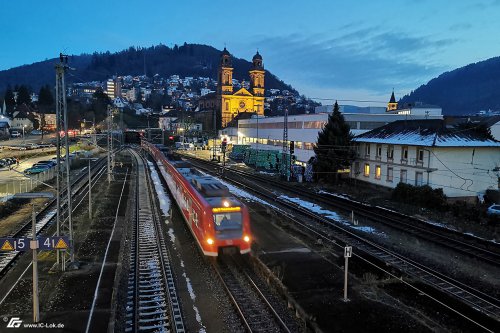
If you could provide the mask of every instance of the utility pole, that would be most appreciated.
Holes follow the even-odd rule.
[[[217,130],[216,113],[216,111],[214,107],[213,118],[213,127],[214,131],[213,142],[213,152],[212,161],[216,161],[216,146]]]
[[[286,107],[285,110],[283,124],[283,136],[282,157],[282,168],[283,176],[286,177],[287,181],[290,179],[287,160],[288,151],[289,147],[288,142],[288,110]]]
[[[108,106],[108,119],[107,123],[108,127],[107,134],[107,175],[108,183],[112,182],[111,181],[111,144],[110,146],[111,140],[111,113],[111,108],[112,107]]]
[[[92,217],[92,206],[91,189],[92,189],[91,182],[91,160],[89,157],[88,162],[88,175],[89,187],[88,191],[89,209],[89,219],[93,218]]]
[[[63,118],[65,137],[65,152],[66,180],[68,223],[61,223],[60,209],[61,209],[60,200],[58,205],[59,219],[59,232],[61,232],[61,227],[66,227],[65,233],[69,234],[70,247],[69,254],[71,263],[74,263],[73,238],[72,213],[71,186],[70,179],[69,143],[68,136],[68,121],[66,96],[65,77],[65,73],[69,68],[68,63],[68,56],[60,53],[60,63],[56,65],[56,101],[57,99],[56,108],[57,117],[56,121],[58,125],[61,121],[61,118]],[[60,134],[58,130],[58,140],[57,155],[58,169],[60,169]],[[64,271],[66,267],[65,256],[64,253],[62,260],[62,270]],[[61,193],[60,190],[60,179],[58,179],[58,200]]]
[[[36,232],[36,218],[35,207],[32,203],[32,238],[30,246],[33,252],[32,266],[33,274],[32,282],[33,284],[33,322],[36,323],[39,321],[39,302],[38,279],[37,255],[38,242]]]

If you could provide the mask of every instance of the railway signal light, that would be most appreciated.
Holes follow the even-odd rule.
[[[290,150],[289,148],[290,154],[294,154],[294,141],[290,141]]]
[[[225,153],[227,146],[227,138],[224,138],[221,144],[221,149],[223,153]]]
[[[174,137],[173,136],[169,136],[169,140],[173,141],[174,139]]]

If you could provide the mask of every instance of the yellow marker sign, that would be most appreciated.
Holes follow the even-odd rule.
[[[65,241],[61,238],[60,238],[56,244],[54,248],[57,249],[67,249],[68,247],[68,246]]]
[[[5,240],[5,241],[0,249],[0,250],[5,251],[13,251],[14,249],[13,245],[8,241],[10,240]]]
[[[218,207],[212,208],[213,213],[217,213],[234,212],[238,212],[242,209],[238,206],[234,207]]]

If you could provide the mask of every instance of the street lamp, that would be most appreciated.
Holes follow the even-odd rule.
[[[23,144],[25,144],[25,130],[26,124],[24,124],[22,128],[23,132]]]

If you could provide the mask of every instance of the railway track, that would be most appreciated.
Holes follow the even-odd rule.
[[[269,181],[266,180],[266,185],[262,186],[255,183],[251,184],[242,181],[247,174],[239,172],[232,175],[226,170],[225,175],[227,180],[239,187],[247,190],[262,198],[279,205],[292,213],[286,214],[300,229],[322,239],[333,246],[351,245],[355,248],[354,256],[381,270],[394,276],[398,273],[398,278],[405,275],[406,281],[401,280],[408,285],[412,285],[409,280],[414,279],[428,285],[436,292],[434,298],[445,295],[459,301],[468,306],[468,314],[464,315],[461,310],[457,310],[447,305],[446,297],[437,302],[463,317],[473,322],[485,330],[493,332],[500,325],[500,300],[482,292],[469,285],[453,279],[424,265],[414,261],[404,256],[389,250],[353,232],[347,228],[337,225],[327,218],[281,198],[269,189]],[[475,312],[485,315],[484,322],[479,323],[467,316],[474,316]],[[197,166],[209,172],[214,172],[206,167],[201,167],[199,163]],[[251,174],[246,180],[256,180]],[[299,218],[296,216],[307,217],[312,223],[303,218]],[[386,267],[380,267],[379,263],[383,263]],[[203,165],[213,165],[210,163],[203,163]],[[392,273],[388,271],[389,266]]]
[[[252,277],[250,270],[245,267],[242,257],[235,257],[225,256],[218,259],[214,264],[215,271],[241,319],[244,327],[247,332],[295,332],[298,330],[283,312],[287,310],[280,309],[276,302],[265,289],[260,287],[255,277]]]
[[[46,205],[36,216],[36,231],[37,235],[48,228],[55,220],[57,210],[56,203],[56,199],[51,199]],[[79,205],[88,192],[88,172],[80,172],[77,177],[72,183],[72,200],[77,203],[73,208],[73,212],[77,209]],[[16,251],[10,251],[8,252],[0,252],[0,277],[4,276],[9,270],[22,252]],[[106,160],[102,157],[91,166],[91,178],[92,186],[94,186],[98,179],[104,174],[105,170],[104,164]],[[18,238],[21,237],[31,237],[32,233],[32,222],[30,218],[20,227],[6,237]],[[61,217],[67,213],[67,201],[63,201],[67,197],[65,188],[60,195],[63,200],[61,206]]]
[[[185,332],[181,307],[178,299],[173,272],[170,263],[169,256],[161,230],[161,226],[157,214],[157,209],[149,174],[146,169],[144,161],[135,151],[131,150],[137,161],[137,177],[135,189],[135,221],[130,252],[130,271],[128,277],[126,325],[125,332]]]
[[[298,197],[320,203],[326,208],[333,208],[341,211],[348,215],[354,212],[357,219],[362,218],[369,221],[383,224],[404,232],[409,233],[426,240],[431,241],[459,253],[495,266],[500,268],[500,244],[466,234],[450,229],[427,223],[418,219],[381,207],[373,206],[344,197],[324,192],[313,192],[304,187],[298,188],[267,177],[264,178],[254,174],[231,168],[226,170],[225,175],[230,178],[247,179],[268,186],[270,185],[298,196]],[[199,159],[195,159],[186,155],[182,156],[208,167],[213,170],[220,169],[220,166],[212,162]]]

